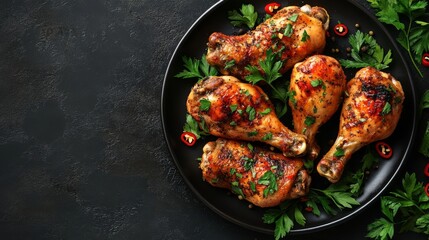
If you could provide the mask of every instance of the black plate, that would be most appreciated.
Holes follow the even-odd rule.
[[[186,182],[199,199],[214,211],[230,221],[244,227],[257,231],[272,234],[274,226],[263,223],[262,217],[265,210],[258,208],[249,209],[247,201],[240,201],[234,196],[223,189],[214,188],[207,183],[202,181],[202,176],[198,166],[197,158],[201,156],[203,146],[211,137],[198,141],[194,147],[188,147],[181,143],[179,136],[182,132],[186,114],[185,102],[191,88],[197,80],[189,79],[178,79],[173,76],[183,70],[182,56],[200,58],[205,53],[207,40],[211,33],[217,31],[232,34],[237,31],[229,22],[227,18],[228,11],[240,8],[243,3],[253,3],[261,16],[266,2],[260,1],[245,2],[247,1],[228,0],[230,1],[220,1],[203,14],[191,27],[180,42],[170,61],[164,80],[161,108],[164,131],[168,146],[176,165]],[[406,98],[403,112],[399,123],[393,135],[386,140],[395,150],[394,156],[389,160],[381,162],[378,170],[373,171],[366,182],[363,193],[358,199],[360,205],[349,210],[345,210],[333,217],[324,215],[318,217],[308,214],[306,227],[295,227],[290,233],[301,233],[319,230],[333,226],[355,215],[370,204],[382,193],[395,177],[409,154],[415,132],[416,120],[416,102],[414,88],[409,70],[394,40],[376,18],[369,14],[359,4],[349,1],[316,0],[318,1],[280,1],[282,6],[307,4],[324,7],[329,12],[331,19],[330,31],[335,24],[339,21],[349,26],[351,34],[356,31],[355,24],[359,23],[361,31],[365,32],[374,31],[377,42],[385,49],[391,49],[393,62],[385,71],[390,73],[402,83]],[[335,118],[322,127],[317,138],[320,143],[328,143],[335,138],[338,130],[338,122]],[[332,53],[331,48],[338,48],[344,50],[347,45],[347,38],[338,38],[334,41],[329,40],[324,54],[336,57],[345,58],[345,52],[337,53]],[[352,157],[349,165],[358,164],[363,155],[361,150]],[[356,70],[345,70],[349,80],[353,76]],[[322,150],[321,155],[330,147],[326,144],[322,144]],[[312,182],[325,181],[316,177]],[[290,127],[286,120],[286,125]]]

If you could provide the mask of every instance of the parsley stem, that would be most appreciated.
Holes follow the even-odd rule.
[[[414,67],[418,73],[420,77],[423,77],[423,75],[416,63],[414,57],[412,56],[410,42],[409,38],[412,25],[413,20],[411,16],[409,16],[409,21],[408,25],[407,30],[406,32],[405,29],[402,30],[405,36],[406,40],[406,49],[408,53],[408,55]]]
[[[269,86],[274,90],[272,91],[275,91],[278,96],[284,96],[280,93],[282,92],[279,92],[277,88],[274,87],[271,83],[267,82]],[[287,100],[288,99],[283,99],[282,102],[286,104]]]

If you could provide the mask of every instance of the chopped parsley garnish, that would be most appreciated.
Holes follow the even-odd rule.
[[[288,23],[285,28],[285,31],[284,29],[283,35],[287,37],[291,37],[292,33],[293,33],[293,29],[291,24],[289,23]]]
[[[231,183],[231,191],[235,194],[243,197],[243,198],[245,197],[243,192],[239,185],[239,182],[235,181]]]
[[[345,155],[345,153],[344,149],[343,149],[339,147],[337,147],[335,152],[334,153],[334,157],[341,157]]]
[[[310,37],[307,32],[308,31],[304,30],[301,40],[302,42],[306,42],[309,38],[310,40]]]
[[[203,99],[205,98],[201,99],[200,100],[200,105],[199,109],[202,111],[208,111],[210,109],[211,103],[208,99]]]
[[[250,94],[249,90],[247,89],[240,89],[239,91],[240,93],[246,95],[244,96],[249,96]]]
[[[384,116],[385,115],[389,114],[391,111],[391,104],[388,102],[387,101],[383,108],[381,114],[382,115]]]
[[[249,182],[249,186],[252,191],[252,192],[256,192],[256,184],[253,182]]]
[[[262,112],[259,113],[264,116],[265,115],[269,114],[271,111],[271,109],[269,108],[264,109]]]
[[[278,190],[277,181],[275,174],[271,171],[266,171],[263,176],[258,180],[258,184],[261,184],[267,186],[264,190],[263,192],[263,196],[266,197],[273,194]]]
[[[249,121],[253,121],[254,120],[256,116],[256,112],[254,108],[250,106],[247,106],[246,111],[246,112],[248,115],[248,119]]]
[[[264,141],[271,140],[273,136],[274,135],[270,132],[267,133],[263,136],[261,140]]]
[[[315,119],[316,121],[315,117],[311,116],[307,116],[304,121],[304,124],[307,126],[311,126],[313,123],[314,125]]]
[[[254,160],[251,158],[245,157],[241,158],[244,160],[244,165],[243,165],[245,170],[247,171],[251,169],[254,165]]]
[[[310,83],[312,86],[313,87],[323,86],[324,84],[323,80],[319,79],[314,79],[316,80],[312,80]]]
[[[247,133],[247,135],[250,137],[255,136],[259,133],[255,130],[253,131]]]
[[[238,106],[237,104],[234,104],[230,105],[230,108],[231,112],[235,112],[237,110]]]
[[[294,14],[292,15],[287,19],[293,22],[297,22],[295,21],[297,20],[299,15],[298,14]]]

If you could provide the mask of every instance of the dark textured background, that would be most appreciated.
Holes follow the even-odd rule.
[[[10,0],[0,2],[0,239],[270,239],[274,237],[247,230],[228,222],[204,206],[187,187],[172,161],[164,140],[160,117],[160,105],[163,77],[170,57],[184,33],[199,16],[217,0],[187,0],[183,1],[149,0],[75,0]],[[356,218],[336,228],[310,235],[298,236],[291,239],[324,239],[349,238],[362,239],[366,233],[366,225],[378,216],[378,206],[373,206]],[[423,80],[416,75],[415,82],[419,95],[428,87],[429,80]],[[410,169],[414,159],[423,157],[415,154],[406,166]]]

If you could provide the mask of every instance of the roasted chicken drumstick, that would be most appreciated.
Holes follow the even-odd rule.
[[[249,65],[258,66],[261,59],[265,59],[266,52],[270,49],[274,52],[281,52],[281,59],[285,62],[280,72],[283,73],[292,68],[294,64],[300,61],[306,57],[323,51],[326,43],[326,30],[329,24],[329,16],[324,8],[318,7],[313,7],[306,5],[300,8],[296,6],[288,6],[278,11],[275,15],[259,25],[254,30],[239,36],[230,36],[217,32],[213,33],[209,38],[208,43],[207,60],[209,64],[217,67],[223,75],[232,75],[242,79],[249,74],[245,67]],[[229,63],[234,63],[232,67],[225,68]]]
[[[200,167],[203,175],[203,179],[215,187],[226,188],[257,206],[262,207],[270,207],[275,206],[287,199],[297,198],[308,194],[311,178],[305,169],[303,169],[303,162],[299,159],[290,159],[279,153],[275,153],[240,141],[221,139],[221,138],[213,142],[209,142],[204,146],[202,159],[200,163]]]
[[[306,141],[305,136],[293,132],[281,123],[275,113],[273,105],[260,87],[247,83],[240,82],[237,78],[230,76],[212,76],[198,82],[192,89],[188,97],[187,104],[187,111],[200,125],[208,130],[210,134],[219,137],[241,140],[263,142],[275,147],[282,151],[285,156],[296,156],[303,155],[306,150]]]
[[[317,169],[320,175],[324,176],[330,181],[334,183],[340,179],[346,163],[350,158],[352,154],[362,147],[372,142],[387,138],[392,134],[399,120],[404,99],[404,94],[401,84],[390,75],[371,67],[367,67],[358,71],[353,79],[348,82],[347,87],[347,91],[348,95],[343,104],[340,120],[339,132],[335,143],[318,164]]]
[[[292,113],[294,130],[295,132],[304,134],[307,138],[307,149],[308,158],[314,160],[319,154],[320,148],[316,142],[315,136],[320,126],[327,122],[337,110],[341,103],[343,92],[344,94],[346,83],[346,77],[338,61],[334,58],[322,55],[315,55],[308,58],[304,61],[296,64],[292,71],[290,83],[290,90],[293,94],[289,101]]]

